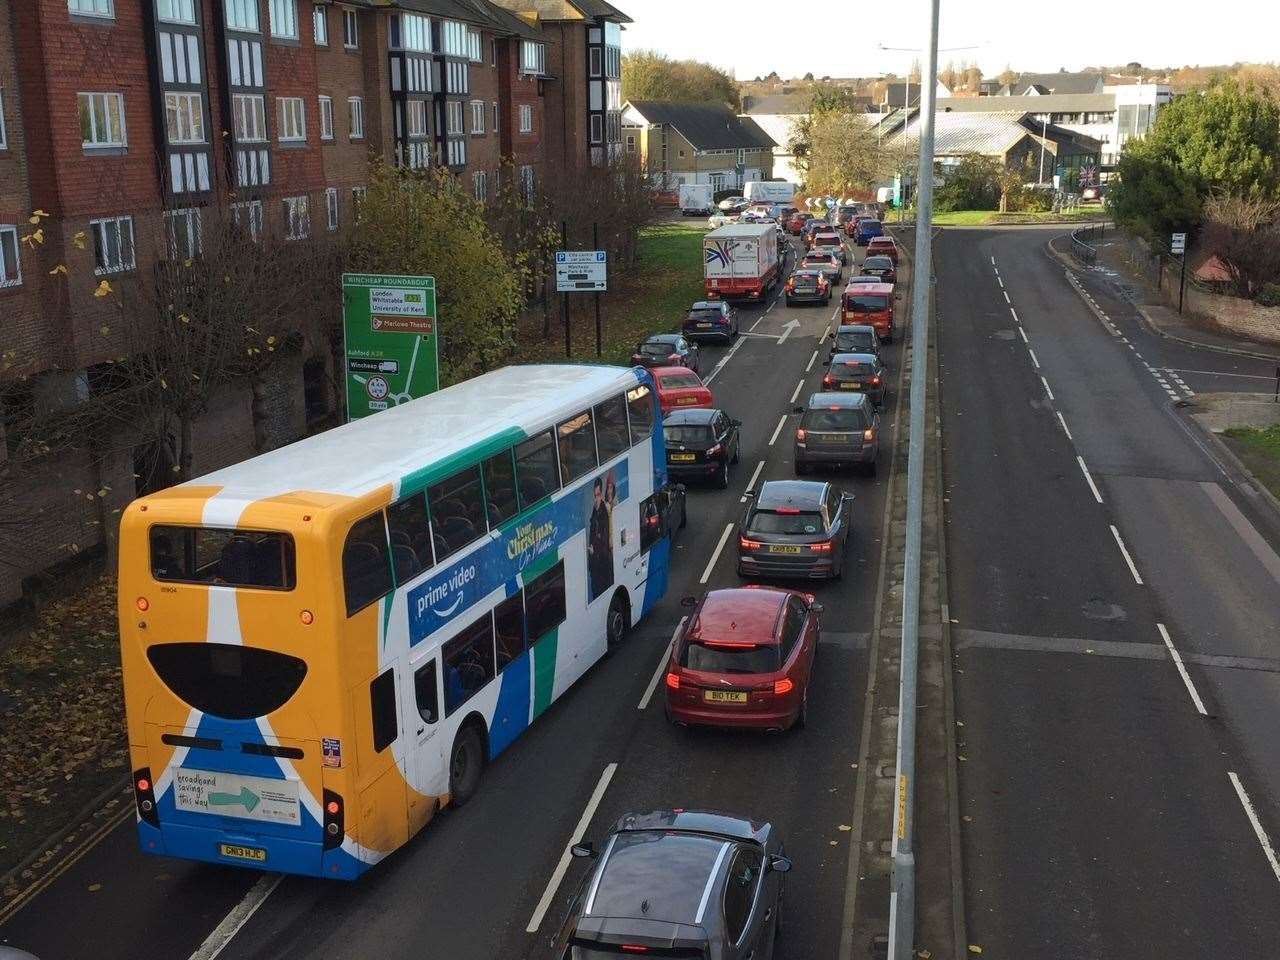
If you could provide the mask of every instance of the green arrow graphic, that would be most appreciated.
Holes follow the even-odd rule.
[[[251,813],[259,803],[261,799],[247,787],[242,787],[241,792],[237,794],[218,792],[211,792],[208,796],[208,801],[211,806],[218,806],[241,805]]]

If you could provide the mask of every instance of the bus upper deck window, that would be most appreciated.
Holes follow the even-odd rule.
[[[629,448],[626,400],[621,394],[595,405],[594,412],[597,441],[600,462],[605,463]]]
[[[150,528],[150,548],[152,576],[160,581],[280,590],[294,589],[296,579],[294,539],[288,533],[224,528],[157,525]]]

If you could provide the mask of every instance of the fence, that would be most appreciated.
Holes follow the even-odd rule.
[[[1105,235],[1106,223],[1100,223],[1074,229],[1071,234],[1071,246],[1073,256],[1084,265],[1091,266],[1096,262],[1097,252],[1094,244],[1101,241]]]

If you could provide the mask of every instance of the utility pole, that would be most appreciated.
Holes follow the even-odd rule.
[[[1045,144],[1047,136],[1047,124],[1048,120],[1047,115],[1042,120],[1042,133],[1038,184],[1043,184],[1044,180]]]

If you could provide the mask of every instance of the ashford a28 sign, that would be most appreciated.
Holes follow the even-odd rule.
[[[415,398],[431,393],[439,389],[437,323],[435,281],[431,276],[408,276],[343,274],[347,410],[348,420],[364,417]]]

